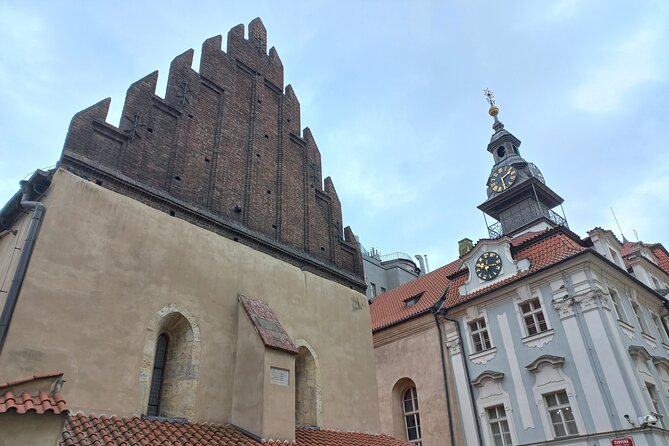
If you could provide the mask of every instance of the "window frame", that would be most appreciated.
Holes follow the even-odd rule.
[[[420,446],[422,445],[422,436],[419,411],[420,413],[417,394],[417,390],[415,386],[409,386],[402,394],[402,412],[404,421],[405,431],[407,442],[413,445]],[[410,429],[415,429],[416,438],[412,439],[410,437]],[[411,410],[407,410],[407,402],[411,402]],[[409,427],[409,420],[413,418],[413,426]],[[410,394],[410,399],[407,401],[407,395]]]
[[[542,395],[545,403],[546,410],[548,414],[548,418],[552,428],[555,439],[563,439],[573,437],[579,435],[578,426],[576,422],[576,418],[573,410],[571,406],[571,401],[565,389],[554,391]],[[557,413],[561,419],[560,423],[566,435],[558,435],[556,429],[556,425],[553,419],[552,413]],[[548,397],[552,396],[555,397],[557,405],[553,406],[549,405]],[[563,414],[566,413],[565,409],[568,409],[571,416],[571,420],[566,420]],[[575,431],[573,433],[569,431],[568,427],[571,422]],[[566,402],[560,400],[559,396],[563,395]]]
[[[149,391],[149,398],[147,406],[147,416],[160,416],[162,393],[162,388],[164,380],[170,341],[167,333],[161,333],[156,340],[155,345],[155,352]]]
[[[541,299],[536,296],[519,303],[518,306],[523,325],[525,330],[526,336],[535,336],[550,331],[551,328],[546,317]],[[531,331],[527,319],[529,317],[531,317],[534,326],[537,331],[533,333]],[[530,311],[525,312],[523,308],[526,304],[531,306]],[[542,321],[545,328],[541,329],[540,325]],[[532,305],[536,303],[539,307],[537,308]],[[542,320],[540,322],[538,316],[540,314]]]
[[[621,299],[621,295],[615,288],[611,287],[607,287],[609,294],[612,306],[614,310],[617,320],[622,322],[629,325],[629,319],[625,312],[623,304]]]
[[[643,314],[643,310],[637,301],[631,299],[631,305],[640,330],[642,334],[650,335],[650,331],[649,331],[647,322]]]
[[[470,338],[472,345],[472,354],[484,352],[490,350],[494,347],[489,331],[489,327],[485,316],[481,315],[480,317],[471,320],[467,322]],[[477,349],[477,344],[476,337],[479,337],[479,343],[482,347],[481,349]],[[471,328],[473,324],[476,324],[476,329]],[[482,327],[479,324],[480,322],[484,323]],[[480,339],[484,335],[486,339]],[[487,345],[486,347],[485,341],[487,341]]]
[[[491,406],[484,408],[490,436],[493,446],[513,446],[513,438],[508,420],[506,409],[504,404],[498,404],[500,405]],[[501,432],[497,438],[492,426],[497,424]],[[491,411],[495,410],[496,417],[491,416]],[[503,415],[499,417],[499,409],[501,409]],[[502,430],[502,423],[506,426],[506,430]],[[498,437],[502,441],[500,442],[496,441]]]

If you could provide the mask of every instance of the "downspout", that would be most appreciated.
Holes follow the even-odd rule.
[[[21,206],[26,209],[33,209],[33,215],[29,225],[26,237],[8,294],[0,318],[0,355],[1,355],[8,332],[10,322],[17,303],[20,290],[25,277],[34,246],[43,218],[45,211],[45,207],[41,202],[35,201],[30,201],[30,197],[32,190],[32,184],[28,181],[20,181],[22,195]]]
[[[463,342],[462,353],[462,360],[465,372],[465,377],[467,381],[467,385],[469,392],[472,407],[474,415],[474,420],[476,424],[477,437],[479,445],[483,446],[483,437],[479,418],[477,413],[473,389],[472,390],[470,373],[464,352],[464,344]],[[463,339],[459,322],[446,316],[446,310],[439,310],[439,314],[445,319],[455,324],[459,341],[462,342]]]
[[[447,380],[447,371],[444,350],[445,341],[444,339],[442,327],[438,317],[439,311],[434,312],[435,321],[437,325],[439,336],[441,360],[445,394],[446,400],[448,420],[450,438],[452,446],[456,446],[454,431],[451,408],[451,402],[449,388]]]

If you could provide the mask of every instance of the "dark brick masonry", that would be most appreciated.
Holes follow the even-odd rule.
[[[273,46],[267,54],[267,33],[259,18],[249,23],[249,39],[244,38],[244,25],[235,26],[227,35],[227,52],[221,51],[222,37],[217,36],[204,41],[199,73],[191,69],[193,49],[178,56],[171,63],[165,100],[155,94],[157,71],[136,82],[128,90],[119,129],[106,123],[110,98],[76,114],[71,123],[60,162],[61,166],[102,186],[135,198],[147,204],[361,291],[364,287],[360,249],[350,228],[343,228],[340,202],[331,179],[322,180],[320,152],[308,127],[300,136],[300,105],[290,85],[284,88],[282,62]]]

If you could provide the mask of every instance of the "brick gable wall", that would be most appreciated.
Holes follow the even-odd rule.
[[[204,41],[199,72],[192,70],[193,50],[188,51],[176,57],[171,63],[165,100],[155,94],[158,73],[154,72],[129,86],[119,128],[105,123],[110,100],[103,101],[79,113],[73,118],[64,147],[61,166],[97,183],[252,246],[360,290],[364,289],[360,249],[351,230],[343,227],[340,203],[331,178],[322,179],[320,153],[309,128],[300,133],[300,105],[291,87],[284,87],[282,63],[275,49],[266,50],[267,34],[261,21],[256,19],[249,24],[249,39],[244,38],[244,25],[236,26],[228,32],[226,53],[221,50],[222,36],[217,36]]]

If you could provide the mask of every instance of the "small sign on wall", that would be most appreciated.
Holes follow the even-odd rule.
[[[274,367],[270,367],[270,383],[276,385],[285,386],[289,386],[289,370]]]
[[[611,445],[614,446],[633,446],[634,444],[632,438],[628,437],[623,437],[625,438],[615,438],[611,440]]]

